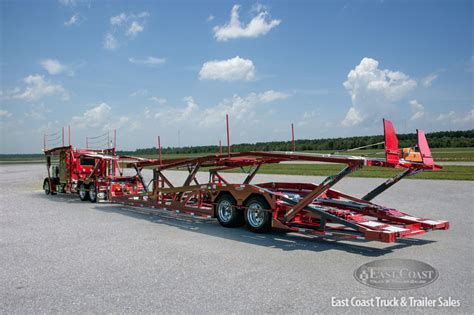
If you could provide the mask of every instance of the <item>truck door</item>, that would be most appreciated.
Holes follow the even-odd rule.
[[[68,173],[67,160],[66,151],[62,151],[60,152],[59,161],[59,177],[60,183],[64,183],[67,182],[68,177]]]

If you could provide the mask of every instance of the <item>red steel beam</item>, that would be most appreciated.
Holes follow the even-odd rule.
[[[294,130],[294,126],[292,122],[291,126],[292,134],[292,151],[295,152],[296,150],[295,143]]]
[[[159,159],[160,167],[163,163],[162,162],[162,153],[161,144],[160,137],[159,135],[157,139],[158,143]]]
[[[226,114],[226,118],[227,134],[227,143],[228,151],[228,155],[229,157],[231,153],[230,152],[230,135],[229,120],[229,116],[230,115]]]

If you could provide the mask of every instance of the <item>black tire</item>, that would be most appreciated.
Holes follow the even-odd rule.
[[[46,195],[50,195],[51,193],[50,184],[48,179],[45,179],[43,185],[43,189]]]
[[[267,201],[263,197],[259,196],[255,196],[246,201],[245,205],[245,209],[244,216],[247,229],[253,232],[258,233],[263,233],[269,231],[271,228],[272,217],[271,214],[271,209]]]
[[[89,200],[89,195],[87,189],[88,191],[88,186],[87,186],[83,183],[79,185],[79,192],[78,192],[80,200],[82,201],[86,201]]]
[[[90,184],[89,187],[89,193],[88,191],[89,200],[92,204],[93,203],[97,202],[97,190],[95,185],[94,184]]]
[[[226,194],[221,196],[217,199],[216,204],[215,210],[217,219],[222,226],[227,227],[235,227],[242,226],[244,223],[243,216],[243,212],[236,208],[236,200],[231,196]]]

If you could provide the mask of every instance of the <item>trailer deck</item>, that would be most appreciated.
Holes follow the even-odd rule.
[[[376,159],[367,157],[323,154],[304,154],[292,152],[248,152],[220,154],[196,158],[161,160],[136,161],[127,165],[136,169],[138,177],[143,167],[153,167],[153,190],[147,193],[124,196],[114,196],[110,201],[126,205],[155,208],[209,218],[214,217],[225,227],[234,227],[246,225],[249,230],[259,233],[267,231],[272,228],[317,235],[386,242],[393,242],[400,238],[415,236],[433,230],[445,230],[450,227],[447,221],[415,217],[392,208],[372,203],[373,199],[405,177],[427,170],[438,170],[442,167],[434,163],[423,131],[418,130],[418,145],[414,148],[398,149],[398,141],[392,123],[388,120],[384,120],[385,146],[385,158]],[[346,165],[339,173],[328,177],[319,184],[272,182],[252,184],[252,180],[262,164],[274,164],[286,161],[299,161],[337,163]],[[331,188],[348,175],[366,166],[395,168],[402,170],[399,174],[376,187],[361,198],[348,195]],[[223,172],[228,170],[248,167],[246,179],[241,183],[228,183]],[[182,185],[177,187],[165,176],[164,170],[185,169],[189,174]],[[197,172],[202,169],[209,171],[209,180],[205,183],[199,183],[196,177]]]

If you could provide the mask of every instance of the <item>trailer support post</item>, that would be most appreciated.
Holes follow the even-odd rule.
[[[160,136],[158,136],[157,139],[159,157],[160,166],[162,166],[162,152],[161,145]]]
[[[296,150],[295,143],[294,130],[294,126],[292,122],[291,126],[292,134],[292,151],[295,152]]]
[[[230,156],[230,135],[229,120],[229,116],[230,115],[226,114],[226,118],[227,134],[227,142],[228,152],[228,156]]]
[[[284,223],[288,222],[296,216],[296,214],[302,210],[310,204],[313,200],[317,198],[331,187],[333,186],[343,178],[353,172],[357,169],[362,166],[362,162],[355,164],[350,164],[337,174],[334,176],[330,176],[325,179],[322,183],[295,205],[295,207],[289,210],[284,217]]]
[[[143,177],[141,173],[141,167],[140,169],[135,165],[134,164],[134,168],[141,183],[145,192],[148,193],[148,188],[144,181]]]
[[[387,180],[368,193],[363,197],[361,199],[366,201],[370,201],[383,192],[398,182],[405,177],[413,175],[419,172],[421,172],[421,170],[417,170],[407,169],[406,170]]]
[[[253,167],[253,168],[249,173],[246,179],[244,180],[243,184],[249,184],[254,177],[258,171],[261,165],[262,164],[258,164]]]

